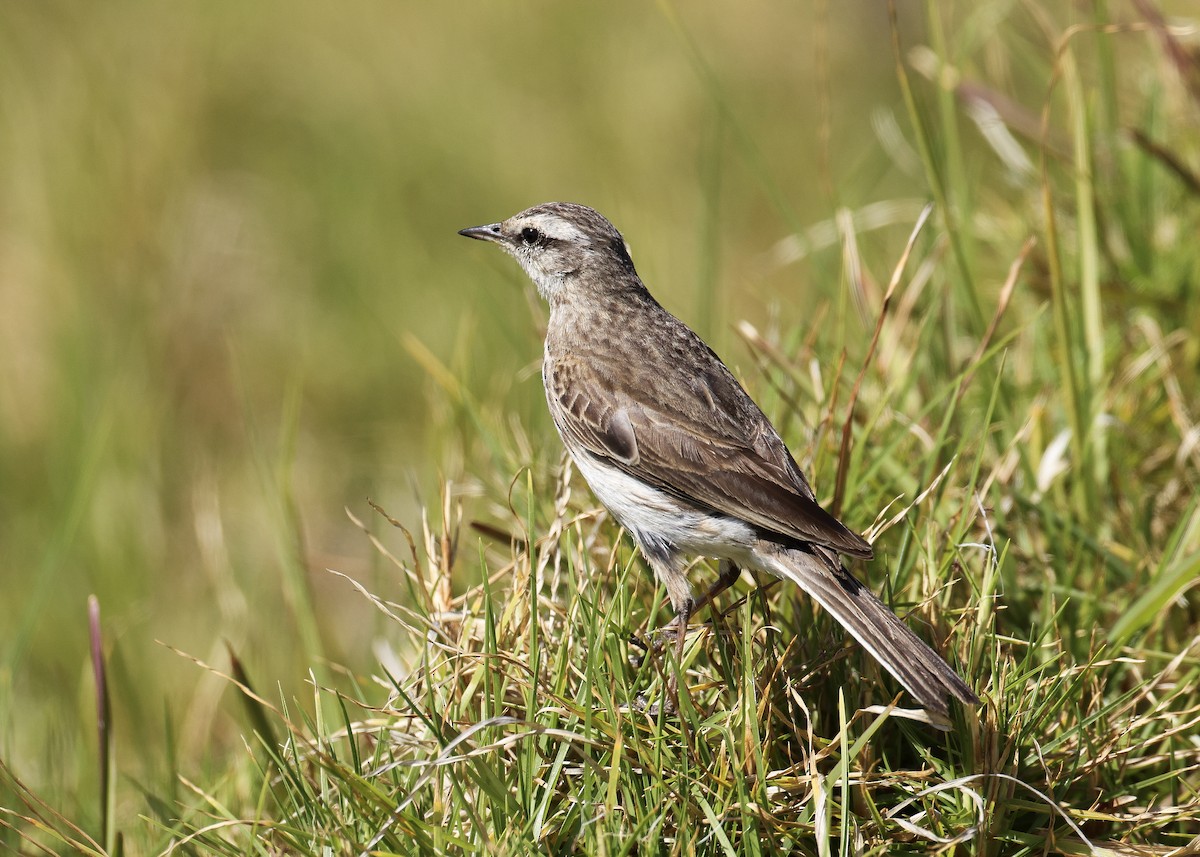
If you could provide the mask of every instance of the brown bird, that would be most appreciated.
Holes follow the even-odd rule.
[[[568,452],[596,496],[628,531],[667,592],[676,613],[675,630],[681,648],[690,615],[737,579],[742,568],[757,569],[794,582],[831,613],[939,722],[947,717],[949,697],[974,705],[980,700],[951,667],[841,565],[839,554],[870,559],[872,546],[819,506],[808,481],[771,423],[715,353],[692,330],[657,303],[638,276],[620,232],[598,212],[581,205],[557,202],[535,206],[501,222],[460,230],[463,236],[494,242],[517,260],[550,306],[542,376],[551,415]],[[709,556],[722,559],[717,584],[698,601],[686,576],[686,557]]]

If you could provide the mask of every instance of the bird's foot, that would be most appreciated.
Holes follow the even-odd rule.
[[[651,703],[645,693],[639,693],[634,702],[632,708],[636,711],[644,713],[651,717],[656,718],[661,714],[671,717],[676,715],[678,710],[673,698],[667,694],[661,700]]]
[[[658,656],[673,646],[678,646],[680,633],[679,626],[675,619],[666,625],[649,633],[645,638],[633,632],[628,635],[627,642],[638,651],[629,653],[628,659],[631,665],[638,669],[643,666],[648,656]],[[686,636],[687,628],[682,632]]]
[[[630,633],[627,640],[632,648],[627,656],[629,662],[634,669],[641,669],[648,655],[652,653],[651,645],[644,641],[641,637],[634,633]]]

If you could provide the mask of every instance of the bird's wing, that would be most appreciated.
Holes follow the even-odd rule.
[[[839,553],[870,558],[872,547],[817,504],[806,479],[769,421],[720,360],[696,338],[708,358],[701,362],[701,372],[687,376],[673,373],[671,377],[638,371],[636,359],[617,366],[589,353],[589,360],[565,358],[548,362],[545,368],[546,391],[554,421],[566,439],[639,479],[695,505],[743,520],[765,531],[831,548]]]

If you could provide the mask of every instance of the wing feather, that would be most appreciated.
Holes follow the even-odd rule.
[[[698,338],[693,338],[708,354],[702,376],[687,379],[686,385],[648,373],[636,374],[636,360],[619,367],[608,365],[592,350],[586,362],[563,355],[544,364],[544,380],[552,414],[564,439],[657,488],[703,508],[739,518],[768,533],[821,545],[851,556],[871,557],[871,546],[817,504],[807,480],[769,421],[724,365]]]

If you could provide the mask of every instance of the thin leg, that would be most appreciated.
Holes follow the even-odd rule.
[[[667,683],[667,695],[673,709],[678,712],[678,678],[683,669],[683,658],[685,649],[688,625],[691,617],[696,610],[695,602],[690,597],[681,603],[673,620],[675,636],[675,661],[674,668],[670,673]],[[685,693],[689,692],[685,682]]]
[[[695,602],[692,612],[697,613],[725,591],[735,584],[741,574],[741,569],[728,559],[721,559],[719,566],[719,575],[716,581],[700,599]]]
[[[668,626],[663,629],[662,636],[668,638],[673,635],[678,639],[681,634],[686,634],[687,624],[691,617],[713,602],[716,598],[736,583],[741,574],[741,569],[728,560],[724,559],[720,561],[718,578],[702,597],[679,602],[676,608],[676,616]],[[656,651],[661,651],[662,643],[654,643],[649,646],[638,640],[638,646],[644,650],[652,648]],[[681,617],[686,610],[686,618],[681,621]]]
[[[693,601],[688,612],[688,619],[699,612],[736,583],[741,574],[741,569],[730,560],[724,559],[720,561],[718,578],[700,599]],[[635,634],[629,636],[628,641],[640,651],[640,655],[630,657],[630,662],[639,669],[646,654],[652,652],[657,653],[662,650],[665,640],[674,634],[678,648],[680,634],[686,634],[687,622],[680,623],[678,610],[676,616],[672,621],[660,634],[658,639],[647,643]]]
[[[696,605],[681,557],[669,543],[651,540],[647,543],[639,539],[638,544],[656,576],[666,590],[676,614],[669,627],[675,635],[675,665],[667,678],[665,703],[674,711],[678,711],[678,698],[679,674],[682,670],[688,624]]]
[[[672,624],[675,637],[676,669],[669,676],[667,685],[668,697],[675,710],[678,710],[678,676],[682,671],[688,625],[691,617],[697,613],[734,584],[740,576],[742,570],[729,560],[722,559],[719,566],[719,575],[716,581],[699,600],[688,598],[680,604]],[[685,693],[690,694],[690,690],[685,686]]]

